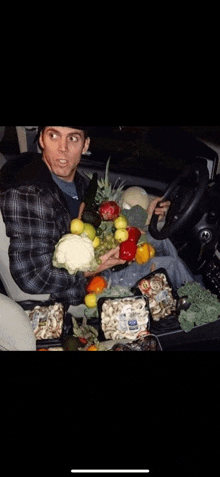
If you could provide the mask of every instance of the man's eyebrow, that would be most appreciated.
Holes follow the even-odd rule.
[[[69,132],[67,136],[69,137],[70,136],[77,135],[81,137],[83,136],[83,132],[79,131],[74,131],[70,133]],[[56,132],[58,134],[60,134],[60,131],[57,129],[53,127],[49,127],[51,128],[48,128],[48,133],[49,131]]]
[[[77,135],[81,137],[82,137],[82,133],[78,131],[74,131],[76,132],[69,133],[68,136]]]
[[[55,132],[59,134],[60,134],[60,130],[59,132],[56,128],[51,127],[47,129],[47,132],[52,132],[50,131]]]
[[[68,134],[68,136],[77,135],[81,137],[83,137],[83,133],[84,135],[83,131],[82,131],[76,130],[78,131],[73,131],[73,132]]]

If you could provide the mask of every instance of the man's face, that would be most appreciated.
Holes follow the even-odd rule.
[[[39,141],[43,151],[43,159],[50,171],[62,179],[71,182],[73,181],[77,167],[81,159],[82,154],[88,151],[90,140],[89,138],[85,139],[83,130],[81,130],[58,126],[47,126],[40,135]]]

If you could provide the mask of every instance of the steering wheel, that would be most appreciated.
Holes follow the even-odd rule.
[[[149,227],[149,231],[153,238],[160,240],[168,238],[174,233],[176,233],[180,228],[184,226],[192,215],[200,201],[207,186],[209,181],[209,177],[208,170],[205,164],[195,163],[185,169],[167,188],[161,202],[169,200],[171,204],[167,213],[165,223],[161,230],[157,229],[159,215],[153,214]],[[159,202],[158,207],[161,206]]]

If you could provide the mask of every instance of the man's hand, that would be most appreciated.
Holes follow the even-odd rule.
[[[122,265],[126,263],[125,261],[120,259],[119,256],[120,247],[119,246],[116,248],[111,250],[102,256],[100,258],[102,262],[101,266],[100,264],[99,266],[95,272],[85,272],[85,277],[89,277],[95,274],[98,274],[105,270],[113,267],[117,265]]]
[[[159,221],[165,219],[165,216],[169,207],[171,203],[170,201],[162,202],[163,198],[157,197],[159,198],[155,198],[150,204],[147,211],[148,213],[147,225],[149,225],[153,214],[154,213],[157,215],[159,215]],[[157,204],[161,201],[160,207],[157,207]]]

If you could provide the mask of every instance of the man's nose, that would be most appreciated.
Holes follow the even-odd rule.
[[[67,143],[67,139],[65,138],[60,138],[59,145],[59,149],[60,151],[65,152],[66,151],[68,146]]]

